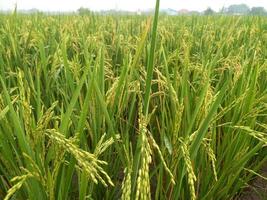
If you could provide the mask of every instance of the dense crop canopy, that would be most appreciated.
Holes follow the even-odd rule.
[[[236,198],[255,176],[267,158],[266,150],[267,138],[267,19],[263,17],[197,16],[185,17],[157,16],[157,11],[155,17],[143,16],[103,16],[95,14],[88,16],[63,15],[49,16],[41,14],[31,15],[23,15],[17,14],[0,16],[0,199],[59,199],[175,199],[211,199],[222,200]]]

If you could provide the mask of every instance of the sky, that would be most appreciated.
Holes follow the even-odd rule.
[[[88,8],[92,10],[103,10],[114,9],[134,11],[140,9],[142,10],[154,8],[155,2],[157,0],[0,0],[0,10],[10,10],[14,9],[16,2],[18,9],[23,9],[23,10],[35,8],[39,10],[46,11],[76,11],[78,8],[83,7]],[[183,9],[194,10],[202,11],[209,7],[217,11],[224,6],[224,7],[228,6],[232,4],[237,4],[244,3],[251,7],[256,6],[264,6],[267,10],[267,0],[161,0],[160,5],[161,9],[167,8],[171,8],[177,10]]]

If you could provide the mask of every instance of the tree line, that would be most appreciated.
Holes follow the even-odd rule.
[[[222,8],[219,12],[216,12],[212,9],[210,7],[205,10],[204,13],[206,15],[220,14],[237,15],[267,15],[267,12],[264,7],[254,7],[250,8],[248,5],[244,4],[235,4],[233,5],[228,6],[230,7],[226,7]]]

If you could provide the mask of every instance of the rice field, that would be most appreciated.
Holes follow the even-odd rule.
[[[91,14],[87,16],[69,15],[57,15],[51,16],[43,14],[24,15],[15,12],[11,15],[0,15],[0,199],[9,200],[35,200],[136,199],[218,200],[237,199],[256,177],[267,179],[259,173],[267,158],[267,17],[225,16],[159,16],[157,4],[154,16],[128,16]]]

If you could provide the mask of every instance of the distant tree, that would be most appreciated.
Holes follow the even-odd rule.
[[[250,14],[253,15],[266,15],[267,13],[265,9],[263,8],[265,7],[252,7],[250,11]]]
[[[77,10],[80,16],[81,15],[90,15],[91,13],[91,12],[88,8],[84,8],[82,7]]]
[[[248,14],[250,12],[250,8],[245,4],[237,4],[235,5],[230,5],[227,10],[227,13],[230,14],[242,14],[240,15]]]
[[[213,10],[209,7],[204,11],[204,15],[211,15],[215,14],[215,11]]]

